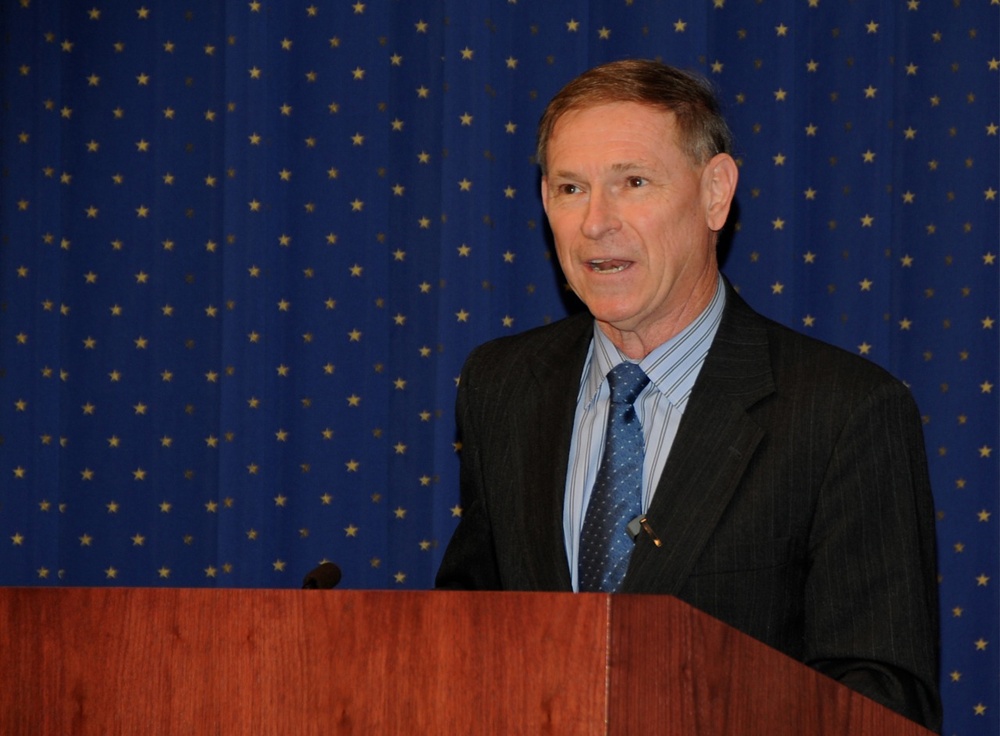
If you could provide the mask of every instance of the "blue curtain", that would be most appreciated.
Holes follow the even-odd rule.
[[[453,399],[462,359],[475,344],[560,318],[573,308],[557,271],[540,203],[533,153],[535,124],[547,99],[570,78],[595,63],[630,56],[654,57],[704,73],[717,85],[737,138],[741,177],[736,228],[725,248],[724,271],[753,306],[778,320],[882,364],[911,385],[923,414],[937,507],[943,624],[946,733],[998,732],[998,521],[998,124],[998,0],[872,2],[691,0],[332,2],[87,3],[1,0],[2,74],[0,157],[0,585],[295,587],[319,560],[335,560],[352,588],[428,588],[459,513]]]

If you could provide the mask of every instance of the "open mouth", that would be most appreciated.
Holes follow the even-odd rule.
[[[628,268],[631,264],[630,262],[612,259],[596,259],[589,262],[590,267],[595,273],[608,274],[612,274],[620,272]]]

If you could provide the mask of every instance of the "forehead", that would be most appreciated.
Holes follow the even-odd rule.
[[[623,156],[662,157],[680,153],[675,115],[670,111],[650,105],[634,102],[609,102],[571,109],[558,118],[553,127],[547,148],[547,163],[551,165],[565,158]]]

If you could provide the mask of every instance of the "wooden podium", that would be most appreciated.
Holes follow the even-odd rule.
[[[678,735],[929,734],[924,729],[677,600],[668,597],[585,594],[80,588],[64,589],[0,589],[0,734],[263,734],[430,734]]]

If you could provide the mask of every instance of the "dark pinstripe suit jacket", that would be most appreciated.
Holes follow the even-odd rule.
[[[938,689],[938,617],[933,508],[918,412],[907,389],[883,370],[865,360],[793,332],[758,315],[730,287],[723,319],[690,399],[647,518],[664,546],[656,547],[646,533],[639,536],[621,592],[671,594],[932,728],[941,728]],[[586,314],[480,346],[468,357],[459,386],[457,413],[462,449],[461,484],[463,515],[438,571],[438,588],[570,591],[571,586],[562,525],[565,482],[578,385],[593,329],[593,318]]]

